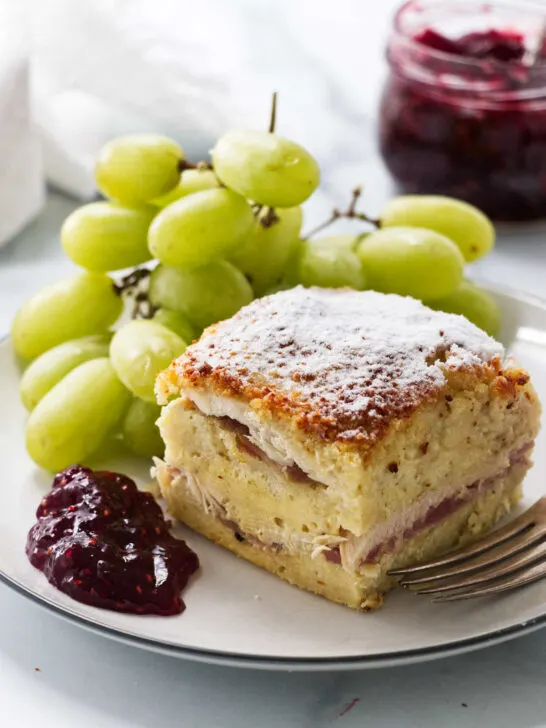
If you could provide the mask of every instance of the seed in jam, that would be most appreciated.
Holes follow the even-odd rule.
[[[124,475],[107,471],[95,471],[75,464],[55,476],[51,490],[42,500],[37,510],[37,521],[30,531],[27,539],[26,552],[31,564],[44,573],[50,583],[77,601],[94,606],[128,613],[166,615],[180,614],[186,608],[180,594],[199,565],[198,557],[183,541],[172,536],[161,509],[150,493],[139,491],[134,482]]]

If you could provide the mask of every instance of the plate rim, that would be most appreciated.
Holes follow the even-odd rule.
[[[7,574],[0,567],[0,582],[55,616],[98,635],[153,652],[203,663],[244,668],[284,671],[311,671],[370,669],[400,666],[449,657],[502,643],[518,636],[523,636],[546,626],[546,613],[526,621],[476,637],[455,641],[442,646],[404,650],[367,657],[359,656],[329,658],[319,657],[300,657],[296,658],[252,655],[243,656],[232,652],[185,647],[159,639],[144,637],[134,632],[112,627],[97,621],[89,616],[80,615],[71,609],[37,593]]]
[[[204,663],[244,668],[287,671],[293,670],[310,671],[370,669],[398,666],[448,657],[498,644],[530,633],[546,626],[546,604],[543,615],[477,636],[440,645],[398,651],[368,656],[324,657],[284,657],[253,655],[245,655],[224,651],[181,646],[164,640],[145,637],[134,632],[110,626],[88,616],[83,615],[33,590],[9,574],[0,565],[0,582],[55,616],[101,636],[154,652]],[[476,277],[475,281],[492,293],[514,299],[519,302],[546,310],[546,299]],[[0,346],[10,339],[9,333],[0,337]]]

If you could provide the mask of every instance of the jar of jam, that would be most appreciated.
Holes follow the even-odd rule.
[[[496,221],[522,221],[546,218],[546,3],[528,0],[494,1],[481,5],[477,0],[414,0],[403,5],[396,15],[387,51],[390,72],[381,101],[379,125],[381,154],[390,172],[403,192],[444,194],[465,200],[477,206]]]

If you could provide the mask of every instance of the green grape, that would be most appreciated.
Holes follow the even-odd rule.
[[[122,424],[122,432],[124,441],[131,451],[139,456],[149,458],[156,456],[161,457],[164,453],[165,446],[160,435],[156,422],[159,417],[161,409],[156,403],[148,402],[135,397],[130,404]]]
[[[292,252],[284,268],[281,280],[281,284],[285,285],[287,288],[291,288],[299,284],[300,284],[299,275],[299,263],[307,243],[303,239],[298,239],[295,244]]]
[[[221,137],[212,152],[214,170],[222,182],[228,187],[259,204],[275,207],[293,207],[299,205],[309,198],[318,186],[320,181],[320,170],[314,158],[300,145],[271,133],[259,131],[233,130]]]
[[[381,215],[381,227],[386,228],[402,226],[418,227],[433,230],[451,239],[460,249],[466,261],[471,262],[486,255],[493,247],[495,239],[495,232],[492,223],[480,210],[465,202],[444,196],[426,195],[407,195],[394,198],[388,203]]]
[[[110,335],[96,335],[65,342],[43,353],[29,365],[23,374],[20,384],[20,392],[22,401],[27,410],[31,411],[47,393],[72,370],[81,364],[89,360],[108,356]]]
[[[462,315],[491,336],[496,336],[500,330],[501,322],[501,317],[499,309],[493,297],[470,281],[464,278],[458,288],[447,296],[426,303],[432,308],[443,311]]]
[[[264,210],[255,222],[249,235],[230,256],[230,260],[245,274],[250,281],[256,295],[260,296],[267,290],[280,281],[285,267],[296,246],[302,223],[303,215],[300,207],[277,210],[278,221],[268,227],[264,227],[260,221],[267,214]]]
[[[98,188],[105,196],[125,204],[132,205],[150,201],[171,191],[178,184],[180,176],[180,163],[184,157],[183,149],[174,141],[164,136],[153,134],[133,134],[113,139],[101,149],[95,169],[95,177]]]
[[[206,190],[189,195],[167,206],[156,217],[150,228],[148,242],[152,254],[165,264],[174,267],[191,267],[205,264],[227,253],[248,234],[254,222],[254,217],[249,203],[241,196],[230,190],[224,188]]]
[[[186,317],[181,313],[177,311],[165,308],[159,308],[152,320],[159,323],[175,333],[187,344],[191,343],[196,337],[196,332]]]
[[[69,340],[95,334],[105,333],[117,319],[121,313],[123,306],[122,298],[116,293],[112,279],[101,273],[84,272],[70,278],[62,280],[44,288],[24,303],[14,318],[11,331],[15,352],[23,359],[30,360],[59,344]]]
[[[136,396],[151,402],[155,402],[154,387],[156,378],[158,374],[169,366],[171,362],[183,353],[186,348],[186,343],[173,332],[160,324],[150,320],[138,319],[128,323],[115,333],[110,346],[110,355],[113,366],[119,378],[128,389]]]
[[[152,258],[148,248],[147,241],[148,229],[157,211],[153,206],[126,207],[114,202],[96,202],[78,208],[65,221],[61,230],[61,241],[67,255],[77,264],[89,270],[107,272],[138,265]]]
[[[163,208],[175,201],[188,195],[196,192],[219,187],[219,180],[213,171],[208,169],[187,169],[182,172],[177,186],[164,196],[154,199],[153,204],[161,208]]]
[[[26,428],[26,445],[30,456],[39,465],[51,471],[59,471],[75,463],[82,463],[99,448],[103,441],[121,420],[130,401],[130,394],[118,379],[108,358],[98,358],[81,364],[70,372],[45,395],[30,414]]]
[[[427,229],[406,227],[393,227],[373,232],[358,244],[357,252],[363,264],[370,287],[381,292],[412,296],[421,299],[432,299],[447,295],[457,288],[462,279],[464,264],[464,259],[459,249],[451,240],[440,234]]]
[[[262,295],[266,296],[273,295],[280,292],[291,289],[293,286],[285,282],[281,282],[269,289]]]
[[[352,235],[326,236],[315,240],[304,241],[300,254],[298,266],[298,280],[305,286],[318,286],[328,288],[350,287],[359,290],[365,289],[366,281],[361,261],[355,251],[359,242],[358,236]]]
[[[182,312],[199,331],[211,324],[230,317],[242,307],[252,301],[253,293],[250,285],[244,275],[233,265],[225,261],[217,261],[204,266],[191,269],[175,269],[160,265],[151,273],[149,295],[153,304]]]

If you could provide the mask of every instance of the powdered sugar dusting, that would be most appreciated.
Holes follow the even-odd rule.
[[[189,386],[204,386],[207,379],[249,399],[259,398],[277,408],[283,407],[299,418],[301,424],[317,431],[323,436],[341,439],[374,439],[393,418],[408,416],[426,397],[442,388],[445,382],[444,370],[479,366],[504,353],[502,346],[462,317],[431,310],[414,299],[380,293],[298,287],[253,302],[230,319],[210,328],[197,343],[190,347],[175,366]]]

